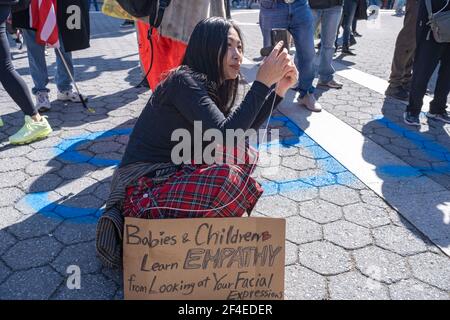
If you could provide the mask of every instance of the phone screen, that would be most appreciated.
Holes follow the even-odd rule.
[[[283,48],[286,48],[289,53],[289,37],[287,29],[286,29],[275,28],[271,30],[271,40],[272,46],[275,46],[279,41],[283,41]]]

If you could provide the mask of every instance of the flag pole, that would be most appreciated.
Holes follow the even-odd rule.
[[[61,59],[62,60],[66,70],[70,77],[74,85],[82,104],[85,109],[92,113],[96,113],[94,109],[87,106],[85,101],[83,97],[80,92],[80,91],[72,74],[65,59],[60,50],[59,46],[57,46],[56,49]]]

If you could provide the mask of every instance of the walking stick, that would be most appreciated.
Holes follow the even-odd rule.
[[[70,71],[66,61],[65,61],[64,57],[61,52],[59,47],[56,47],[57,50],[62,60],[66,70],[70,77],[74,85],[80,99],[83,106],[87,111],[91,113],[95,113],[95,111],[94,109],[87,106],[82,95],[81,94],[73,76]]]

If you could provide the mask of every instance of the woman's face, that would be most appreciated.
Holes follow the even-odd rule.
[[[242,62],[243,58],[242,44],[239,36],[237,32],[234,28],[230,28],[228,35],[228,49],[223,62],[224,70],[224,74],[225,80],[230,80],[235,79],[238,77],[240,70],[240,66]]]

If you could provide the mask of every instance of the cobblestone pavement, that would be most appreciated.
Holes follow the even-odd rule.
[[[76,72],[82,92],[90,97],[89,106],[96,108],[96,114],[89,114],[77,105],[52,102],[52,110],[47,114],[55,132],[47,139],[26,146],[10,147],[6,138],[18,129],[24,120],[18,109],[4,91],[0,91],[1,115],[5,123],[0,132],[0,299],[123,299],[121,272],[103,268],[95,256],[95,224],[108,193],[111,175],[123,152],[132,126],[149,97],[149,92],[142,88],[133,88],[141,79],[135,36],[132,29],[118,29],[121,21],[92,13],[92,40],[90,49],[74,53]],[[263,156],[255,174],[266,191],[255,209],[254,216],[286,217],[286,299],[450,299],[450,259],[437,248],[393,209],[281,113],[275,113],[270,124],[271,128],[280,128],[281,166],[271,171]],[[411,160],[426,157],[418,166],[446,166],[450,159],[435,161],[422,149],[404,141],[406,135],[391,136],[385,125],[373,117],[386,111],[385,117],[405,130],[398,120],[399,104],[341,78],[346,85],[341,92],[320,92],[323,106],[339,118],[363,132],[395,154],[400,155],[405,146]],[[242,26],[246,39],[248,59],[256,58],[261,41],[258,25],[250,25],[257,20],[257,10],[235,15],[237,21],[249,23]],[[393,35],[365,28],[362,23],[359,29],[369,43],[371,37],[380,38],[386,51],[383,59],[390,60]],[[423,134],[448,150],[448,127],[426,127]],[[70,291],[66,285],[69,265],[78,265],[82,273],[82,289]],[[368,62],[355,61],[354,67],[386,79],[384,67],[376,68],[379,61],[366,58]],[[31,87],[26,53],[13,52],[15,65]],[[423,171],[450,189],[448,179]],[[51,75],[55,70],[55,56],[52,51],[48,57]],[[394,34],[400,25],[393,17],[386,17],[396,28],[388,28]],[[448,154],[429,142],[429,150]],[[53,99],[56,90],[52,81],[50,86]],[[360,68],[362,62],[367,69]]]

